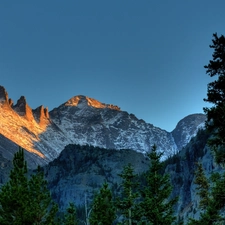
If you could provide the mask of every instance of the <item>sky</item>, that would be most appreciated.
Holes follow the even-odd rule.
[[[212,49],[208,48],[211,43],[213,33],[225,34],[225,0],[190,0],[186,1],[176,0],[112,0],[64,0],[41,0],[37,1],[25,0],[0,1],[0,85],[4,86],[15,104],[21,96],[25,96],[29,106],[34,109],[41,105],[48,107],[49,111],[65,102],[72,97],[78,95],[85,95],[104,103],[117,105],[124,111],[135,114],[138,118],[168,131],[172,131],[175,127],[179,120],[190,114],[203,112],[203,107],[209,106],[203,100],[207,95],[207,85],[212,79],[205,72],[204,66],[212,59]]]

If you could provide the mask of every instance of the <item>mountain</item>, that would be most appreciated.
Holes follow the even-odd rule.
[[[89,146],[73,145],[72,144],[65,147],[65,148],[57,158],[44,167],[45,172],[53,198],[59,203],[61,210],[65,210],[71,201],[71,199],[75,202],[77,206],[84,205],[85,197],[86,197],[90,203],[94,193],[101,187],[105,180],[113,189],[116,193],[120,188],[121,178],[117,175],[122,172],[123,167],[131,163],[136,174],[140,174],[148,169],[149,160],[142,153],[127,149],[115,150],[110,150],[98,147]]]
[[[179,196],[179,200],[175,208],[175,214],[186,221],[188,217],[198,218],[199,214],[198,206],[199,200],[194,182],[195,162],[201,161],[208,177],[214,171],[221,171],[220,167],[214,163],[210,149],[206,146],[208,133],[198,128],[203,128],[206,117],[202,114],[195,114],[189,115],[178,122],[173,132],[168,132],[139,119],[134,115],[121,110],[118,106],[103,103],[82,95],[76,96],[49,112],[47,108],[41,106],[35,109],[30,108],[24,96],[19,99],[15,105],[8,95],[4,87],[0,86],[0,184],[5,183],[12,167],[11,160],[19,145],[26,149],[25,156],[30,168],[35,168],[37,164],[44,165],[45,176],[48,180],[50,189],[53,197],[60,205],[61,210],[66,208],[70,200],[82,206],[86,197],[89,204],[94,192],[101,186],[105,179],[116,193],[119,189],[120,179],[118,175],[124,166],[130,163],[134,166],[135,173],[141,174],[148,168],[149,162],[145,155],[155,143],[160,151],[164,151],[166,156],[171,155],[165,162],[165,172],[169,173],[173,187],[172,197]]]
[[[134,169],[134,173],[140,175],[149,168],[150,159],[142,153],[127,149],[115,150],[111,150],[87,145],[85,146],[70,144],[64,149],[57,158],[44,167],[45,172],[53,198],[59,205],[61,210],[65,210],[72,200],[79,208],[83,208],[86,200],[89,209],[94,195],[105,181],[107,182],[116,196],[120,190],[121,178],[117,175],[122,172],[123,167],[130,163]],[[170,198],[179,197],[178,201],[174,208],[176,217],[182,220],[187,224],[188,218],[199,218],[200,214],[199,205],[200,198],[197,194],[197,187],[194,181],[195,179],[196,162],[201,162],[203,166],[206,176],[209,177],[214,172],[224,171],[225,169],[215,164],[211,151],[206,144],[210,134],[204,130],[199,130],[196,136],[191,139],[189,143],[178,153],[167,159],[164,163],[164,172],[169,174],[173,190]],[[142,176],[139,176],[139,181],[142,181]]]
[[[200,114],[200,113],[198,114],[194,114],[186,116],[186,117],[179,121],[176,127],[172,132],[172,135],[174,139],[178,149],[180,150],[188,144],[192,137],[196,136],[197,132],[199,129],[203,129],[205,125],[206,116],[204,114]]]
[[[152,145],[156,144],[159,150],[164,152],[166,156],[171,155],[178,151],[187,144],[191,137],[195,135],[197,130],[205,122],[205,116],[201,114],[195,114],[183,119],[178,125],[173,132],[168,132],[144,121],[129,113],[121,110],[118,106],[102,103],[94,99],[81,95],[73,97],[58,107],[49,112],[47,108],[40,106],[34,110],[30,108],[24,96],[19,99],[15,105],[12,100],[8,98],[8,94],[3,86],[0,86],[0,134],[6,138],[5,143],[10,143],[10,141],[26,149],[29,153],[28,166],[33,167],[39,164],[44,165],[56,158],[67,144],[78,144],[83,145],[87,144],[109,149],[130,149],[144,153],[150,151]],[[7,151],[7,145],[0,144],[1,154],[7,158],[15,152],[17,148],[9,148]]]

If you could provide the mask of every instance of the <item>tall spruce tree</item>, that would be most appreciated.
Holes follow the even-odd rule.
[[[116,217],[115,210],[112,193],[110,189],[109,188],[107,183],[104,183],[98,194],[95,195],[93,202],[89,220],[91,225],[112,225]]]
[[[19,151],[14,155],[13,164],[13,168],[10,174],[10,179],[6,184],[1,187],[0,194],[0,224],[3,225],[36,225],[43,224],[50,225],[56,224],[55,215],[57,211],[57,207],[55,204],[51,209],[51,200],[49,192],[47,189],[47,184],[43,177],[43,173],[38,169],[37,175],[33,175],[29,180],[26,162],[24,158],[24,152],[22,148],[19,148]]]
[[[50,191],[49,191],[47,186],[47,182],[44,177],[44,173],[38,165],[38,167],[36,173],[32,175],[30,179],[29,180],[29,195],[30,199],[34,199],[34,201],[30,202],[29,207],[33,222],[35,225],[44,224],[44,225],[57,224],[57,219],[56,215],[58,211],[58,207],[53,201],[51,197]]]
[[[200,200],[199,204],[200,208],[205,209],[206,209],[209,203],[210,198],[209,193],[209,189],[210,187],[209,182],[204,173],[204,171],[201,163],[197,163],[196,167],[197,166],[195,174],[195,182],[193,183],[197,184],[197,188],[196,188],[198,192],[196,193],[200,196]]]
[[[173,199],[169,199],[172,189],[169,176],[162,173],[163,162],[160,161],[162,153],[158,153],[156,145],[154,145],[151,152],[147,154],[150,159],[150,165],[149,169],[146,174],[146,184],[147,184],[144,188],[142,192],[142,197],[143,199],[139,205],[140,215],[141,215],[139,224],[144,224],[165,225],[170,225],[174,222],[176,218],[173,214],[173,207],[177,200],[177,198]]]
[[[206,73],[211,77],[215,77],[218,78],[208,84],[207,94],[207,98],[203,100],[213,104],[213,106],[209,108],[205,107],[204,110],[207,116],[206,127],[213,135],[213,136],[209,142],[210,146],[212,147],[216,154],[215,153],[216,158],[215,158],[218,163],[225,163],[225,38],[222,34],[219,38],[216,32],[213,34],[212,45],[209,46],[214,50],[212,55],[213,59],[209,61],[208,65],[204,66],[206,69]]]
[[[66,213],[64,217],[66,218],[64,218],[65,222],[64,220],[64,225],[78,225],[78,223],[76,209],[75,205],[72,203],[70,203],[68,209],[67,207]]]
[[[14,169],[10,173],[10,180],[1,188],[0,195],[0,224],[5,225],[16,224],[20,225],[27,224],[31,224],[31,217],[29,213],[28,204],[31,199],[29,198],[29,194],[27,174],[27,167],[26,163],[24,159],[24,153],[21,147],[15,155],[13,161],[13,165]]]
[[[213,173],[210,178],[211,179],[207,179],[204,173],[204,171],[201,164],[198,164],[197,167],[196,173],[195,182],[197,185],[198,194],[200,197],[199,207],[201,211],[199,220],[194,219],[190,219],[188,224],[191,225],[202,225],[221,224],[225,223],[225,218],[221,216],[221,210],[224,209],[225,205],[225,174],[222,175],[218,173]]]
[[[136,224],[136,216],[137,218],[136,211],[136,201],[139,195],[135,190],[139,184],[135,181],[137,180],[137,175],[134,174],[134,170],[131,164],[129,163],[128,165],[124,167],[122,173],[118,175],[122,178],[122,184],[121,182],[122,190],[118,199],[117,197],[116,205],[119,210],[119,212],[122,216],[122,222],[121,220],[119,224],[128,225]]]

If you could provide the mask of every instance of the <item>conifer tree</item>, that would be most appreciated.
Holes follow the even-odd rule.
[[[33,223],[36,225],[47,224],[45,225],[53,224],[57,224],[57,220],[56,215],[58,211],[58,207],[53,201],[47,186],[47,182],[44,178],[44,173],[38,165],[38,167],[36,173],[32,175],[30,179],[29,180],[29,195],[31,199],[34,199],[34,201],[30,201],[30,205],[28,205],[30,209],[30,213],[32,217]]]
[[[72,203],[70,203],[68,208],[67,208],[65,216],[65,220],[64,225],[78,225],[77,217],[76,208],[74,204]]]
[[[116,217],[114,204],[111,190],[109,188],[107,183],[104,183],[98,194],[95,195],[93,202],[90,216],[89,220],[91,225],[112,225]]]
[[[147,185],[144,188],[142,192],[142,197],[143,199],[139,205],[140,214],[141,216],[139,224],[143,224],[166,225],[171,225],[175,220],[173,213],[173,207],[177,200],[176,198],[169,200],[172,189],[170,182],[170,179],[168,175],[163,175],[161,170],[163,166],[163,162],[160,161],[162,154],[157,152],[156,144],[154,145],[151,152],[148,155],[150,159],[150,165],[149,169],[146,174],[146,181]]]
[[[13,164],[13,168],[10,174],[10,178],[8,182],[4,185],[2,187],[0,191],[0,224],[3,225],[39,225],[43,224],[50,225],[57,224],[55,216],[57,212],[57,206],[53,204],[51,199],[50,194],[47,188],[47,184],[44,178],[43,171],[42,173],[38,167],[38,172],[29,179],[28,175],[27,166],[26,162],[24,158],[24,152],[22,148],[19,148],[19,151],[14,155]]]
[[[24,159],[24,152],[20,147],[19,150],[15,155],[13,161],[13,165],[14,169],[10,173],[10,180],[1,188],[0,197],[0,224],[5,225],[16,224],[20,225],[31,224],[31,217],[29,213],[28,204],[31,200],[29,197],[28,183],[27,174],[27,167],[26,163]]]
[[[214,33],[211,47],[214,51],[212,55],[213,59],[209,61],[208,65],[205,66],[207,74],[211,77],[217,77],[217,79],[212,82],[208,83],[207,98],[203,100],[214,105],[210,108],[205,107],[204,110],[207,116],[206,127],[213,134],[213,138],[209,142],[210,146],[212,147],[215,152],[216,160],[219,163],[225,163],[225,104],[225,38],[222,34],[219,38],[217,34],[218,33]]]
[[[225,95],[225,38],[222,34],[219,38],[217,34],[218,33],[214,33],[211,47],[214,51],[212,55],[213,59],[209,61],[208,65],[205,66],[207,74],[211,77],[216,77],[216,79],[208,84],[207,98],[203,100],[210,103],[214,105],[210,108],[205,107],[204,110],[206,114],[207,118],[206,125],[207,130],[212,134],[212,136],[209,141],[209,145],[215,153],[215,161],[220,164],[225,164]],[[224,221],[220,214],[220,210],[224,209],[225,203],[225,172],[223,175],[216,173],[217,174],[212,174],[209,180],[206,179],[204,172],[201,165],[199,165],[197,170],[195,183],[199,186],[197,188],[200,198],[201,198],[199,207],[203,210],[200,215],[200,219],[198,220],[191,219],[189,224],[193,225],[204,224],[217,224]]]
[[[132,167],[130,163],[128,165],[124,167],[122,173],[118,175],[123,179],[121,184],[122,188],[122,193],[121,191],[120,196],[117,200],[116,205],[123,217],[122,219],[122,223],[120,224],[126,225],[130,225],[135,224],[136,216],[135,207],[136,209],[136,203],[135,201],[139,195],[138,194],[138,193],[134,191],[138,184],[136,181],[137,177],[134,173],[133,167]]]
[[[195,182],[193,183],[197,184],[197,188],[196,188],[198,192],[197,193],[200,197],[200,202],[199,204],[200,208],[204,209],[207,208],[210,199],[209,194],[209,189],[210,187],[209,182],[204,173],[204,171],[201,163],[197,163],[197,168],[195,174]]]
[[[221,175],[218,173],[213,173],[210,178],[209,180],[206,178],[201,164],[198,164],[197,167],[195,182],[198,186],[197,188],[199,196],[200,196],[200,201],[199,206],[201,210],[200,217],[198,220],[194,219],[190,219],[188,224],[191,225],[199,225],[203,224],[206,225],[217,224],[221,224],[221,222],[225,222],[225,218],[224,218],[220,215],[221,209],[224,209],[225,205],[225,174]],[[210,182],[211,180],[211,186],[209,182]]]

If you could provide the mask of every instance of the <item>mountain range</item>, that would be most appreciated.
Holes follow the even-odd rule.
[[[8,93],[3,86],[0,86],[0,152],[8,159],[12,159],[12,155],[18,150],[17,144],[27,151],[28,165],[34,168],[37,164],[44,165],[56,158],[65,147],[70,144],[90,145],[108,149],[131,149],[143,153],[150,151],[153,144],[157,145],[159,151],[163,151],[165,158],[179,151],[189,142],[192,137],[196,135],[198,129],[204,126],[205,118],[205,114],[195,114],[189,115],[180,121],[172,132],[168,132],[162,129],[137,118],[134,114],[123,111],[117,106],[110,104],[105,104],[91,98],[81,95],[73,97],[66,102],[49,112],[47,108],[40,106],[35,109],[31,109],[24,96],[20,97],[16,104],[8,97]]]
[[[173,131],[169,132],[139,119],[135,115],[121,110],[118,106],[102,103],[94,99],[81,95],[73,97],[64,103],[50,111],[42,106],[32,110],[23,96],[14,104],[3,86],[0,86],[0,185],[5,183],[8,179],[9,173],[12,167],[12,159],[14,154],[18,149],[18,145],[25,149],[25,156],[30,169],[34,169],[38,164],[42,166],[53,198],[59,205],[61,210],[65,210],[71,200],[78,206],[84,205],[85,198],[90,204],[94,191],[95,193],[106,179],[113,191],[118,192],[121,179],[118,175],[128,163],[132,164],[135,173],[142,174],[149,167],[149,161],[145,153],[151,151],[152,144],[156,144],[159,151],[163,151],[166,164],[165,170],[170,176],[173,187],[172,197],[179,196],[179,200],[175,208],[175,214],[186,222],[190,217],[199,218],[199,198],[196,192],[196,186],[194,179],[195,163],[201,160],[207,177],[214,171],[221,170],[219,166],[215,164],[210,150],[206,145],[209,134],[204,131],[205,115],[200,113],[189,115],[179,121]]]

